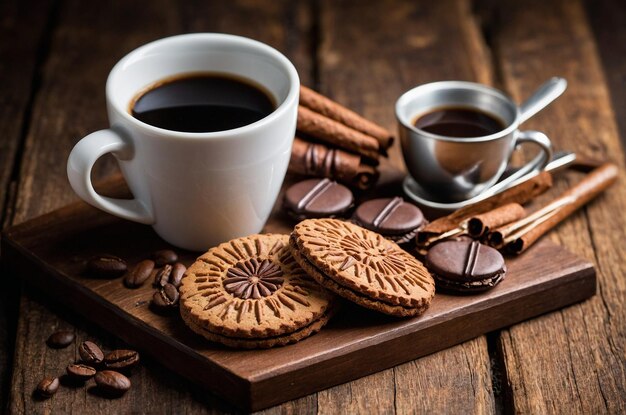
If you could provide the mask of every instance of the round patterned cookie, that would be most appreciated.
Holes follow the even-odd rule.
[[[318,331],[328,320],[334,309],[336,297],[309,277],[295,261],[288,247],[288,236],[267,234],[250,236],[233,240],[213,248],[199,258],[187,271],[180,287],[180,311],[183,319],[191,329],[211,340],[235,347],[269,347],[287,344],[301,339]]]
[[[421,314],[427,308],[435,293],[435,285],[433,279],[422,263],[391,241],[378,234],[354,224],[334,219],[311,219],[300,222],[295,228],[290,239],[290,248],[295,259],[317,282],[345,298],[365,307],[396,316],[411,316]]]

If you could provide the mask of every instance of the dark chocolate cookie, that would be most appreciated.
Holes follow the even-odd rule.
[[[503,256],[495,249],[475,241],[445,241],[433,246],[426,255],[425,264],[435,279],[438,288],[442,290],[465,294],[485,291],[494,287],[505,277],[506,267]]]
[[[353,219],[355,223],[365,228],[379,233],[385,237],[398,243],[405,243],[411,241],[415,236],[419,227],[423,226],[424,220],[424,216],[420,209],[414,205],[406,202],[400,197],[384,198],[370,200],[361,204],[356,210]]]
[[[344,216],[352,207],[354,203],[354,198],[352,192],[346,187],[334,181],[325,178],[323,179],[310,179],[299,182],[288,188],[285,194],[284,202],[284,206],[287,212],[293,217],[298,220],[302,220],[307,218],[338,217]]]

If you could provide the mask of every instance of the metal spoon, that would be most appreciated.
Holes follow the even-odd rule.
[[[524,122],[551,103],[565,91],[567,87],[567,82],[564,78],[558,77],[552,77],[537,89],[525,102],[520,105],[520,124]]]

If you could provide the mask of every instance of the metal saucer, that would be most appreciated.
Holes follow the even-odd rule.
[[[409,175],[406,176],[402,186],[405,194],[419,206],[431,212],[436,216],[440,216],[481,201],[500,193],[537,175],[538,171],[534,170],[520,175],[515,171],[509,174],[491,187],[473,198],[457,202],[441,202],[434,200],[432,196],[422,189],[418,183]],[[575,153],[562,151],[555,153],[552,159],[545,168],[546,171],[554,171],[565,167],[573,163],[576,159]]]

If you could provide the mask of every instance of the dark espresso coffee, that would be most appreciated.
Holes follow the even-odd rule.
[[[466,138],[479,137],[490,135],[500,131],[505,128],[504,123],[499,119],[485,112],[473,108],[453,107],[440,108],[418,117],[414,123],[417,128],[433,134],[450,137]]]
[[[222,131],[241,127],[255,122],[274,112],[275,106],[272,100],[265,91],[241,79],[218,74],[190,74],[161,81],[139,95],[131,104],[130,113],[138,120],[157,127],[175,131],[200,133]]]

